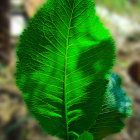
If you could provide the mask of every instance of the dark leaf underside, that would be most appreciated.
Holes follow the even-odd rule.
[[[104,102],[102,106],[102,110],[98,117],[96,121],[96,123],[90,130],[90,132],[92,132],[94,136],[95,140],[101,140],[105,137],[114,133],[117,133],[121,131],[125,124],[124,123],[124,119],[128,117],[132,114],[132,105],[131,100],[127,97],[125,92],[121,88],[121,82],[120,78],[116,75],[115,74],[111,74],[111,75],[109,78],[109,82],[106,93],[105,94]]]

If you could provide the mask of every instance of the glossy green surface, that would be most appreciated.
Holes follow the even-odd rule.
[[[22,92],[26,103],[30,111],[39,122],[42,128],[48,133],[52,135],[55,135],[66,140],[72,140],[85,131],[88,130],[90,125],[95,123],[95,121],[101,109],[107,82],[105,78],[107,73],[111,70],[115,56],[115,46],[112,38],[108,30],[104,28],[98,17],[95,14],[95,4],[90,0],[48,0],[37,13],[29,23],[29,25],[20,37],[20,42],[17,51],[17,56],[18,56],[16,77],[18,86]]]
[[[80,137],[76,140],[93,140],[94,139],[92,135],[91,133],[90,135],[90,133],[86,131],[87,132],[85,132],[79,136]]]

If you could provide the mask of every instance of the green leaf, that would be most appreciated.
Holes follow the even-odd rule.
[[[81,134],[77,140],[93,140],[93,138],[92,134],[86,131],[82,134]]]
[[[95,8],[92,0],[48,0],[37,13],[29,23],[29,25],[20,38],[20,42],[17,51],[18,60],[17,65],[17,71],[16,76],[17,80],[17,84],[23,93],[24,98],[29,110],[39,122],[43,129],[51,135],[55,135],[66,140],[70,139],[74,139],[71,132],[75,133],[75,138],[83,132],[88,130],[90,123],[94,124],[97,117],[100,111],[106,89],[107,81],[105,78],[107,73],[111,70],[115,56],[115,47],[114,42],[109,32],[102,24],[99,19],[95,14]]]
[[[130,116],[132,112],[132,107],[131,100],[129,99],[124,91],[124,90],[121,89],[121,79],[117,76],[115,74],[111,74],[111,75],[109,78],[109,82],[105,96],[104,104],[103,104],[101,113],[100,113],[96,122],[96,123],[93,128],[90,129],[90,132],[92,132],[95,138],[95,140],[100,140],[105,137],[114,133],[120,132],[124,126],[124,119]]]

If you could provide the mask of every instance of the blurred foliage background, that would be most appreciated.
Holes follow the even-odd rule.
[[[1,0],[0,3],[0,140],[57,140],[57,138],[54,138],[48,135],[41,130],[38,124],[29,114],[23,101],[22,96],[15,83],[15,78],[14,74],[16,70],[16,55],[15,51],[19,40],[18,41],[19,36],[23,30],[27,25],[29,20],[34,14],[39,7],[45,0]],[[113,71],[121,77],[123,82],[123,87],[133,102],[133,114],[131,118],[127,120],[125,120],[126,126],[119,134],[112,135],[104,140],[140,140],[140,0],[95,0],[97,13],[106,26],[108,28],[109,28],[116,42],[117,48],[117,60]]]

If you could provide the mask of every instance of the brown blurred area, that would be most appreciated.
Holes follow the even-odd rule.
[[[10,37],[9,28],[10,30],[9,26],[10,28],[9,24],[9,20],[8,16],[9,16],[10,5],[9,0],[5,0],[7,1],[1,1],[0,6],[0,59],[3,64],[6,65],[9,63],[8,57],[10,53],[11,46],[10,45]]]
[[[16,86],[15,82],[15,78],[14,74],[16,70],[16,49],[18,42],[19,36],[24,28],[25,28],[28,21],[35,13],[39,6],[46,0],[0,0],[0,140],[57,140],[57,138],[53,138],[44,133],[41,129],[38,124],[31,116],[28,112],[22,98],[22,94]],[[106,0],[94,0],[97,4],[97,13],[101,18],[104,23],[110,30],[116,42],[117,48],[117,60],[113,71],[122,77],[123,87],[133,102],[133,114],[131,118],[125,121],[126,127],[118,134],[112,135],[104,140],[140,140],[140,18],[139,14],[140,10],[140,0],[116,0],[112,1]]]
[[[31,17],[33,16],[38,8],[38,6],[39,8],[41,4],[45,2],[45,0],[35,0],[37,1],[33,0],[24,0],[24,4],[27,11],[28,16]]]

